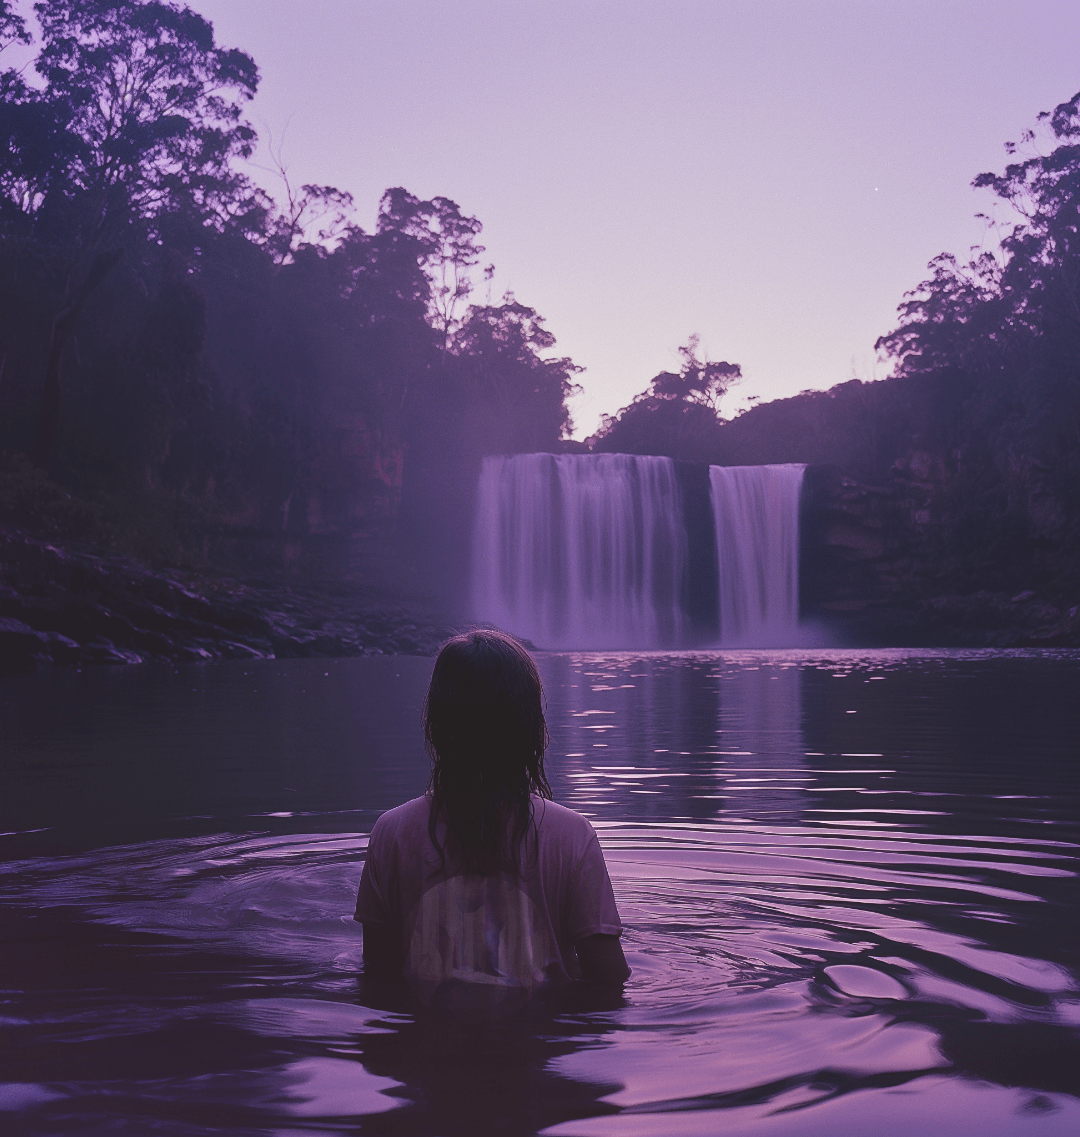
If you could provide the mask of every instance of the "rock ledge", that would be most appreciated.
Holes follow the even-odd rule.
[[[375,654],[432,654],[455,629],[419,605],[369,594],[347,582],[297,584],[229,578],[174,569],[153,569],[133,561],[62,548],[17,530],[0,528],[0,666],[17,667],[39,662],[71,666],[167,661],[204,661],[233,658],[258,659]]]

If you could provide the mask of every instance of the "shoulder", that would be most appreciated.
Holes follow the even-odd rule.
[[[386,811],[378,818],[372,830],[371,837],[372,842],[392,841],[400,835],[412,832],[418,829],[427,830],[430,806],[430,799],[426,794]]]
[[[588,819],[575,811],[552,801],[533,797],[534,816],[538,830],[547,838],[578,847],[583,848],[596,839],[595,831]]]

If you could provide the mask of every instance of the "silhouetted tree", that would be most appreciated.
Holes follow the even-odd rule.
[[[25,27],[25,21],[20,14],[15,11],[10,0],[0,0],[0,52],[13,43],[20,42],[24,44],[30,44],[30,39]]]
[[[461,531],[476,465],[483,454],[503,449],[551,447],[570,426],[566,404],[577,368],[569,360],[548,357],[553,339],[537,313],[508,297],[501,306],[469,307],[478,283],[492,272],[481,265],[480,222],[444,196],[424,201],[400,187],[385,192],[373,234],[355,223],[351,195],[330,185],[292,185],[279,151],[270,155],[283,179],[280,206],[252,184],[242,167],[257,139],[241,113],[258,80],[254,62],[244,53],[218,47],[210,23],[175,0],[40,0],[36,84],[9,68],[0,75],[0,375],[0,446],[23,449],[31,437],[35,460],[115,514],[117,530],[152,528],[166,515],[184,519],[194,548],[208,525],[297,530],[390,525],[403,483],[462,486],[453,522]],[[8,0],[0,0],[0,43],[30,43],[25,25]]]
[[[1052,149],[1008,165],[1003,174],[981,173],[973,185],[987,188],[1013,209],[1016,220],[1003,231],[999,255],[983,253],[965,265],[946,255],[930,263],[934,274],[905,299],[898,328],[878,341],[878,348],[894,358],[898,377],[922,377],[953,393],[952,403],[962,408],[953,428],[953,532],[969,556],[980,550],[987,562],[1045,559],[1044,550],[1057,548],[1045,571],[1080,578],[1080,565],[1062,568],[1060,550],[1080,544],[1080,94],[1039,117],[1048,126]],[[1011,155],[1036,140],[1029,130],[1019,146],[1008,144]]]
[[[173,209],[194,210],[203,222],[223,227],[250,210],[258,222],[265,206],[246,177],[234,167],[235,158],[251,156],[256,134],[241,118],[242,103],[254,96],[258,74],[252,58],[238,50],[217,48],[210,23],[189,9],[167,0],[45,0],[35,5],[43,41],[34,66],[47,84],[43,90],[25,91],[23,100],[47,105],[71,142],[59,155],[36,212],[68,208],[80,252],[121,236],[135,219],[149,221]]]
[[[442,336],[444,351],[448,349],[462,321],[459,315],[476,286],[473,273],[485,249],[475,241],[482,229],[481,223],[474,217],[464,216],[456,203],[443,196],[424,201],[400,187],[386,190],[380,204],[377,230],[379,234],[395,234],[414,242],[419,258],[431,285],[428,303],[430,323]],[[490,279],[494,270],[490,265],[483,269],[484,279]]]
[[[578,390],[573,377],[583,370],[566,357],[543,359],[540,353],[554,346],[555,338],[546,328],[542,316],[507,293],[500,306],[473,306],[454,339],[454,354],[459,382],[471,413],[486,424],[488,435],[484,449],[488,452],[523,452],[550,449],[569,432],[571,423],[566,400]]]
[[[10,70],[3,75],[0,129],[10,146],[1,183],[8,229],[32,242],[53,265],[60,292],[52,325],[41,407],[31,458],[38,466],[49,464],[59,424],[61,354],[88,297],[118,260],[122,246],[156,237],[155,220],[170,211],[190,211],[203,225],[226,226],[243,217],[248,226],[262,218],[266,208],[249,181],[232,166],[234,158],[250,156],[255,134],[240,118],[241,102],[253,95],[258,76],[253,61],[242,52],[216,48],[210,24],[186,7],[155,0],[44,0],[34,6],[43,39],[34,66],[47,85],[34,89]]]
[[[678,373],[662,372],[654,377],[646,391],[614,416],[604,416],[593,446],[599,451],[667,455],[681,460],[716,461],[721,423],[718,406],[725,393],[741,376],[741,366],[725,362],[711,362],[699,357],[699,337],[694,335],[679,350],[683,363]]]

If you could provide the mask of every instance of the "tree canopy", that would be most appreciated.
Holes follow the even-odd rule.
[[[557,448],[570,432],[568,403],[581,368],[553,352],[554,340],[539,312],[510,294],[491,302],[480,221],[446,196],[422,198],[399,186],[384,193],[373,233],[357,224],[351,194],[335,186],[291,183],[278,151],[282,190],[276,201],[252,181],[250,161],[258,140],[244,112],[259,83],[257,65],[244,51],[217,44],[211,23],[176,0],[39,0],[35,33],[10,0],[0,0],[0,49],[32,53],[34,70],[0,69],[0,449],[25,454],[105,515],[127,502],[115,531],[162,532],[161,548],[190,550],[213,531],[312,532],[406,529],[434,561],[460,548],[477,466],[483,454]],[[877,341],[894,374],[880,383],[852,382],[722,418],[722,398],[742,374],[739,365],[705,359],[696,336],[681,348],[679,369],[659,373],[629,405],[603,420],[594,448],[710,462],[830,461],[879,482],[912,449],[934,453],[946,479],[946,552],[976,581],[1011,560],[1038,565],[1046,580],[1080,580],[1080,522],[1080,94],[1049,111],[1011,151],[1005,171],[975,178],[1008,216],[996,246],[965,260],[943,253],[900,307],[898,326]]]
[[[992,549],[1004,560],[1031,553],[1041,547],[1076,547],[1080,542],[1080,93],[1039,117],[1039,127],[1006,148],[1011,156],[1029,155],[1007,165],[1003,173],[981,173],[972,184],[987,189],[1006,207],[1010,220],[998,222],[999,249],[983,252],[965,263],[944,255],[931,262],[932,274],[901,305],[899,326],[877,342],[880,349],[894,360],[897,378],[922,379],[949,393],[958,410],[951,433],[955,497],[964,503],[954,530],[962,540]]]
[[[715,459],[722,419],[719,412],[720,402],[731,386],[741,378],[741,366],[723,361],[712,362],[699,356],[700,339],[694,334],[679,350],[683,362],[678,372],[661,372],[652,379],[648,388],[614,416],[604,416],[593,445],[600,451],[666,455],[683,460],[710,461]]]
[[[0,0],[0,43],[32,48],[35,82],[13,67],[0,71],[0,134],[7,146],[0,164],[0,448],[27,451],[65,485],[103,501],[155,500],[155,515],[180,514],[196,526],[309,531],[391,524],[402,492],[435,497],[468,480],[480,455],[513,448],[553,448],[570,427],[567,404],[578,367],[550,353],[554,340],[538,313],[509,296],[500,304],[474,304],[475,288],[494,271],[482,263],[481,222],[444,196],[424,200],[397,186],[383,194],[374,233],[356,223],[352,195],[334,186],[292,184],[277,153],[283,188],[276,202],[252,181],[250,163],[258,138],[243,113],[259,82],[256,64],[244,51],[217,44],[211,23],[176,0],[43,0],[36,4],[37,43],[11,2]]]
[[[258,78],[255,62],[242,51],[216,47],[210,23],[188,8],[155,0],[45,0],[34,5],[43,38],[33,66],[45,85],[33,87],[12,71],[5,72],[0,127],[10,146],[3,184],[11,221],[31,222],[34,230],[85,249],[120,237],[127,226],[178,210],[192,210],[201,222],[221,227],[248,214],[250,224],[257,224],[265,207],[248,178],[236,167],[236,160],[251,157],[256,135],[242,117],[242,105],[254,95]]]

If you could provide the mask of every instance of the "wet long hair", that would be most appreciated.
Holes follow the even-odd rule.
[[[432,764],[429,833],[444,865],[467,874],[490,875],[500,872],[520,873],[520,850],[532,819],[531,793],[550,799],[551,790],[544,771],[544,754],[548,741],[541,680],[534,661],[521,643],[503,632],[484,629],[461,634],[445,642],[436,660],[423,712],[424,737]],[[440,818],[447,824],[445,845],[438,840],[437,827]]]

